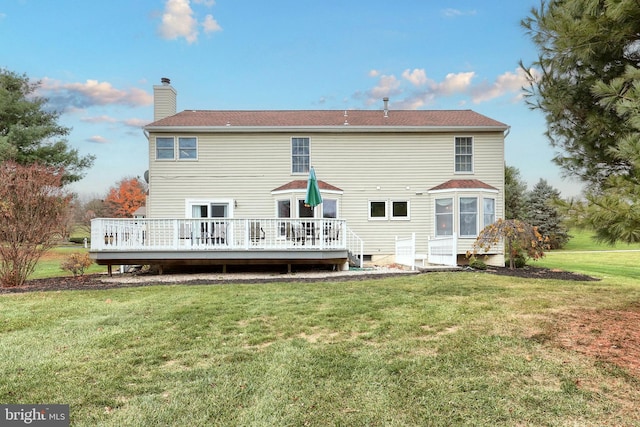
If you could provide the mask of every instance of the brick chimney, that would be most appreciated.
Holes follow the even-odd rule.
[[[176,102],[177,96],[176,90],[171,86],[169,78],[163,77],[161,80],[161,85],[153,85],[154,95],[154,122],[176,114],[177,110]]]

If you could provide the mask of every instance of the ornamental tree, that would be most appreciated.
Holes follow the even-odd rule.
[[[509,268],[513,270],[516,266],[515,261],[518,257],[524,256],[535,260],[544,256],[544,250],[548,249],[548,245],[542,235],[538,232],[537,228],[523,221],[515,219],[498,219],[497,221],[483,229],[476,239],[473,245],[473,252],[467,253],[467,256],[477,256],[479,252],[488,252],[494,247],[504,243],[505,249],[505,253],[509,259]]]
[[[4,287],[21,286],[34,270],[37,262],[43,254],[54,246],[59,238],[60,225],[68,214],[68,208],[71,198],[62,187],[64,173],[63,169],[35,164],[24,166],[14,162],[2,162],[0,166],[0,285]]]
[[[105,203],[110,212],[110,215],[117,218],[130,218],[137,209],[146,204],[146,186],[138,177],[131,177],[129,178],[124,178],[109,190]]]

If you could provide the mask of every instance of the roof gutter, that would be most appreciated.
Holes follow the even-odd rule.
[[[285,132],[294,133],[308,132],[321,133],[359,133],[366,132],[389,133],[407,133],[426,132],[430,133],[447,132],[508,132],[510,128],[509,126],[358,126],[354,125],[332,126],[236,126],[227,125],[229,126],[148,126],[144,128],[147,132],[156,132],[161,133],[168,132],[173,133],[177,132],[222,133],[281,133]]]

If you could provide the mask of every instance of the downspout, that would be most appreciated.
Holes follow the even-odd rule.
[[[504,135],[505,140],[510,133],[511,127],[511,126],[508,126],[504,134]]]

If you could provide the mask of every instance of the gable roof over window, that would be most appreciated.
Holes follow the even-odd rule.
[[[302,190],[306,191],[308,185],[307,180],[294,180],[277,188],[271,191],[272,193],[279,192],[291,191]],[[330,191],[342,193],[344,191],[339,188],[325,182],[321,180],[318,180],[318,185],[321,191]]]
[[[434,187],[428,190],[431,191],[445,190],[468,189],[476,189],[485,190],[498,191],[498,189],[477,179],[454,179],[445,182]]]

